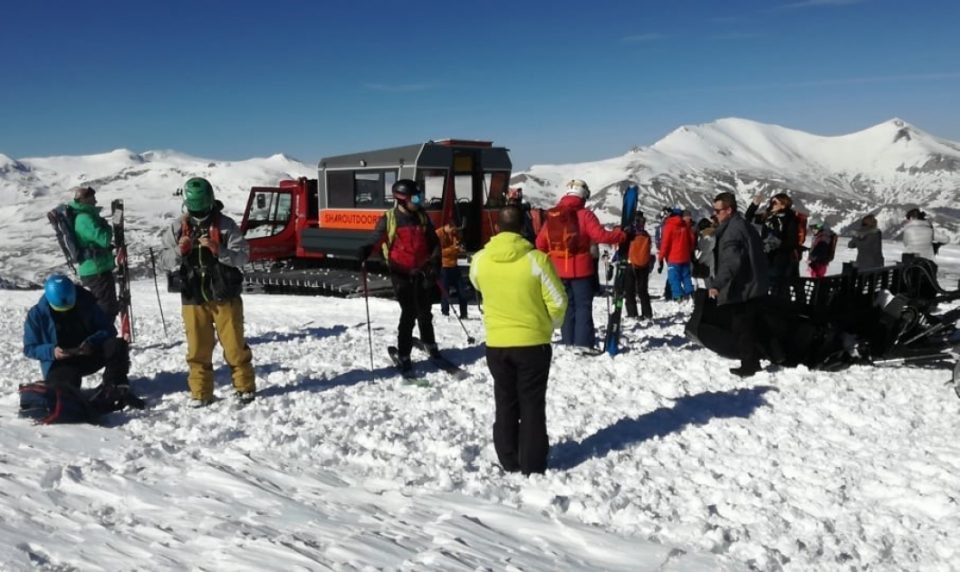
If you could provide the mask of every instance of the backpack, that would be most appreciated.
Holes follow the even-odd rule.
[[[638,233],[630,244],[628,252],[628,259],[630,264],[637,267],[645,267],[649,265],[651,260],[651,237],[645,232]]]
[[[56,207],[47,213],[47,217],[54,229],[60,246],[67,260],[68,264],[73,265],[78,264],[87,259],[79,245],[75,233],[75,224],[76,214],[75,210],[66,204],[61,204]]]
[[[577,209],[571,208],[555,207],[546,211],[546,218],[545,223],[548,242],[548,253],[552,256],[566,259],[574,254],[578,254],[577,241],[580,233]]]
[[[87,399],[79,390],[68,385],[51,386],[41,382],[19,385],[20,407],[19,416],[35,419],[40,424],[96,422],[98,416],[91,407]]]
[[[145,408],[145,402],[129,394],[129,390],[102,384],[96,388],[81,390],[69,385],[48,385],[42,382],[19,385],[20,405],[19,416],[34,419],[40,424],[75,423],[98,423],[102,415],[121,410],[128,405],[140,409]]]
[[[75,224],[77,213],[75,209],[66,204],[60,204],[46,214],[55,231],[58,242],[69,264],[73,266],[95,257],[104,252],[108,252],[108,249],[93,247],[81,248],[77,239],[75,228]]]

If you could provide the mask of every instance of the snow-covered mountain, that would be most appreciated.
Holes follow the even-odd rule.
[[[665,205],[686,205],[706,215],[710,199],[720,190],[734,190],[745,205],[755,194],[785,191],[794,196],[798,207],[844,231],[869,212],[875,213],[888,238],[897,238],[905,210],[919,204],[956,243],[960,234],[960,144],[939,139],[897,118],[851,135],[827,137],[731,117],[703,125],[681,127],[649,147],[637,147],[622,156],[601,161],[564,165],[539,165],[513,176],[512,184],[521,186],[534,206],[551,207],[570,178],[584,178],[593,190],[591,205],[606,223],[619,220],[620,190],[632,181],[643,185],[641,204],[650,219]],[[69,197],[68,189],[81,183],[96,187],[100,204],[108,208],[112,198],[125,199],[131,255],[135,265],[144,260],[160,229],[180,213],[181,200],[173,194],[191,176],[206,176],[214,185],[229,215],[241,216],[251,186],[272,185],[283,179],[317,175],[314,167],[281,154],[242,161],[215,161],[171,151],[135,152],[122,148],[105,154],[14,159],[0,153],[0,275],[9,281],[35,281],[63,263],[45,213]]]
[[[173,194],[189,177],[202,176],[211,181],[228,214],[239,219],[245,207],[250,186],[275,185],[278,181],[303,176],[316,176],[316,169],[282,154],[242,161],[218,161],[194,157],[173,151],[150,151],[139,154],[124,148],[103,154],[20,159],[16,160],[0,155],[0,275],[8,280],[33,281],[61,265],[63,260],[45,213],[55,206],[70,199],[69,188],[83,184],[96,188],[99,205],[107,212],[112,199],[124,198],[128,238],[132,260],[135,265],[147,256],[147,249],[158,244],[157,233],[181,212],[182,199]]]
[[[551,205],[569,178],[585,179],[594,191],[591,203],[607,223],[619,219],[620,190],[632,181],[642,184],[642,205],[650,220],[666,204],[691,207],[706,216],[712,196],[721,191],[734,191],[745,205],[759,192],[767,197],[779,191],[790,193],[799,208],[843,231],[857,223],[864,214],[874,213],[888,237],[897,237],[907,209],[920,205],[956,243],[960,230],[960,144],[937,138],[897,118],[852,134],[826,137],[738,118],[729,118],[702,125],[680,127],[651,146],[634,148],[622,156],[600,161],[565,165],[538,165],[513,177],[512,184],[522,186],[527,197],[537,206]]]

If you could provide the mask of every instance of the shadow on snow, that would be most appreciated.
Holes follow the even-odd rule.
[[[624,418],[579,442],[565,441],[551,448],[551,459],[550,468],[561,470],[571,469],[592,458],[600,458],[613,451],[618,451],[654,437],[662,437],[681,430],[688,425],[703,425],[717,418],[749,417],[759,408],[767,404],[763,394],[777,389],[771,386],[759,386],[751,388],[744,388],[721,392],[705,392],[679,398],[670,406],[662,407],[635,418]]]

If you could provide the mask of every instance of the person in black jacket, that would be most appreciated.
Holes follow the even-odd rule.
[[[766,210],[758,214],[758,208],[762,201],[762,195],[757,195],[743,216],[747,221],[761,226],[760,238],[767,261],[770,294],[775,297],[789,298],[790,288],[798,282],[802,245],[798,244],[799,231],[797,227],[798,222],[791,198],[786,193],[778,193],[772,197]]]
[[[402,179],[393,184],[392,191],[397,206],[385,212],[378,221],[368,243],[359,248],[358,257],[363,263],[374,251],[379,251],[388,265],[395,296],[401,307],[397,346],[400,370],[406,371],[412,368],[410,357],[413,339],[412,333],[414,324],[418,325],[421,339],[431,357],[440,357],[433,329],[431,307],[436,295],[438,278],[441,265],[441,248],[434,226],[422,208],[422,196],[415,181],[407,179]]]

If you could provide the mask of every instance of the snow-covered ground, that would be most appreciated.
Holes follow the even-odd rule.
[[[134,283],[137,334],[132,369],[133,387],[151,403],[148,411],[113,413],[103,426],[37,426],[17,417],[17,383],[37,378],[37,364],[21,357],[22,322],[39,292],[0,291],[0,381],[0,567],[4,570],[375,570],[658,570],[809,569],[960,570],[958,475],[960,471],[960,401],[946,386],[947,370],[854,368],[837,373],[775,368],[743,381],[726,371],[733,364],[687,341],[682,331],[689,307],[656,299],[654,323],[625,322],[625,354],[589,359],[557,346],[547,396],[547,420],[552,447],[546,475],[526,477],[499,471],[492,443],[493,396],[481,346],[469,346],[455,318],[434,317],[441,346],[473,376],[459,382],[427,369],[432,388],[406,386],[390,368],[383,347],[393,342],[399,308],[391,300],[370,300],[375,352],[371,371],[363,300],[246,295],[247,335],[254,352],[260,397],[246,409],[236,410],[228,399],[201,410],[188,409],[178,295],[160,294],[170,336],[164,337],[152,282]],[[960,273],[960,248],[951,245],[940,260],[946,277]],[[217,352],[217,393],[229,395],[229,375]],[[474,309],[464,326],[479,338],[483,329]],[[605,304],[601,297],[594,308],[598,324],[604,319]],[[651,292],[660,292],[663,275],[655,275]],[[888,259],[898,256],[896,244],[886,244]],[[838,264],[852,253],[841,247]]]

